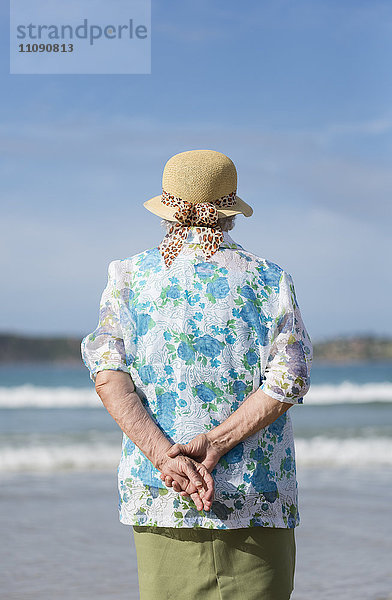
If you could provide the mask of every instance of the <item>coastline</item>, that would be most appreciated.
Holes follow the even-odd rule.
[[[0,365],[17,363],[24,364],[48,363],[57,366],[72,366],[83,365],[80,351],[80,347],[83,336],[39,336],[8,333],[0,333]],[[383,361],[392,363],[392,338],[373,335],[358,335],[354,336],[337,336],[333,338],[324,340],[312,340],[314,353],[313,362],[319,364],[335,366],[340,364],[344,365],[355,364],[362,362],[379,362]]]

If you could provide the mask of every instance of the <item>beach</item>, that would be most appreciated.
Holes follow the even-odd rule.
[[[96,397],[83,369],[42,367],[0,368],[0,518],[2,535],[0,589],[6,599],[104,599],[138,599],[137,566],[131,528],[118,522],[117,470],[122,434]],[[302,405],[291,408],[296,445],[300,524],[296,529],[297,561],[293,600],[327,599],[392,600],[392,534],[391,517],[392,495],[392,381],[390,364],[314,367],[312,389]]]
[[[135,600],[139,598],[137,582],[137,567],[131,527],[119,523],[116,509],[117,499],[115,475],[97,471],[93,473],[62,473],[58,475],[23,475],[22,479],[14,476],[3,478],[0,504],[2,540],[0,553],[2,565],[1,587],[7,599],[65,599]],[[299,475],[301,522],[296,529],[297,563],[293,600],[305,600],[313,598],[348,600],[354,598],[361,600],[384,600],[392,598],[392,575],[391,568],[392,542],[390,512],[392,504],[390,473],[367,470],[357,473],[339,468],[334,471],[334,482],[319,469],[305,468]]]

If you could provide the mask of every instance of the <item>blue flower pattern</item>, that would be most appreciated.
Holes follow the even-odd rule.
[[[167,270],[157,247],[125,259],[113,261],[109,264],[108,282],[101,299],[98,328],[82,340],[82,357],[94,382],[97,371],[105,369],[123,370],[131,375],[144,406],[170,440],[185,443],[198,433],[206,432],[224,420],[254,391],[260,388],[275,399],[300,405],[309,388],[313,346],[302,320],[291,276],[276,264],[246,251],[225,232],[223,244],[209,261],[205,260],[197,244],[197,233],[192,229],[190,237],[171,267]],[[290,415],[287,411],[271,424],[243,441],[222,457],[213,472],[216,489],[215,500],[210,512],[197,511],[190,499],[181,497],[160,480],[158,471],[125,434],[118,471],[121,521],[127,524],[181,527],[234,528],[255,526],[294,527],[299,524],[295,455]]]

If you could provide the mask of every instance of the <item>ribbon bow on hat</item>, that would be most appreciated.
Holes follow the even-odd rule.
[[[209,259],[218,249],[220,245],[224,240],[221,228],[217,225],[218,219],[218,210],[217,206],[231,206],[234,202],[236,192],[220,198],[213,203],[207,202],[201,202],[194,204],[171,195],[163,190],[162,195],[162,203],[171,206],[179,207],[174,216],[178,222],[173,223],[165,237],[158,247],[168,268],[181,250],[186,239],[191,226],[196,226],[196,230],[199,235],[201,247],[206,259]]]
[[[195,226],[200,239],[200,244],[206,259],[210,258],[219,248],[224,239],[222,231],[218,224],[218,217],[232,216],[236,214],[242,214],[249,218],[253,211],[249,205],[236,195],[237,183],[237,174],[235,166],[229,157],[217,151],[207,149],[186,151],[175,155],[168,160],[164,168],[162,179],[162,194],[149,199],[143,205],[152,213],[172,222],[167,234],[158,247],[168,268],[181,250],[186,239],[191,226]]]

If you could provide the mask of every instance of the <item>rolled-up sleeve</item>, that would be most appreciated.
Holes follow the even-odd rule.
[[[126,361],[124,343],[119,318],[119,310],[116,286],[116,261],[112,261],[109,265],[108,270],[108,279],[106,287],[103,292],[100,301],[98,326],[93,332],[84,337],[81,343],[81,353],[84,364],[90,370],[90,377],[95,383],[97,372],[104,370],[121,370],[129,373]]]
[[[310,385],[310,376],[313,353],[312,344],[308,333],[304,325],[296,297],[293,280],[290,274],[284,271],[281,276],[279,288],[279,306],[271,343],[271,348],[264,374],[264,378],[261,388],[265,393],[279,401],[295,404],[303,404],[303,397],[308,392]]]

